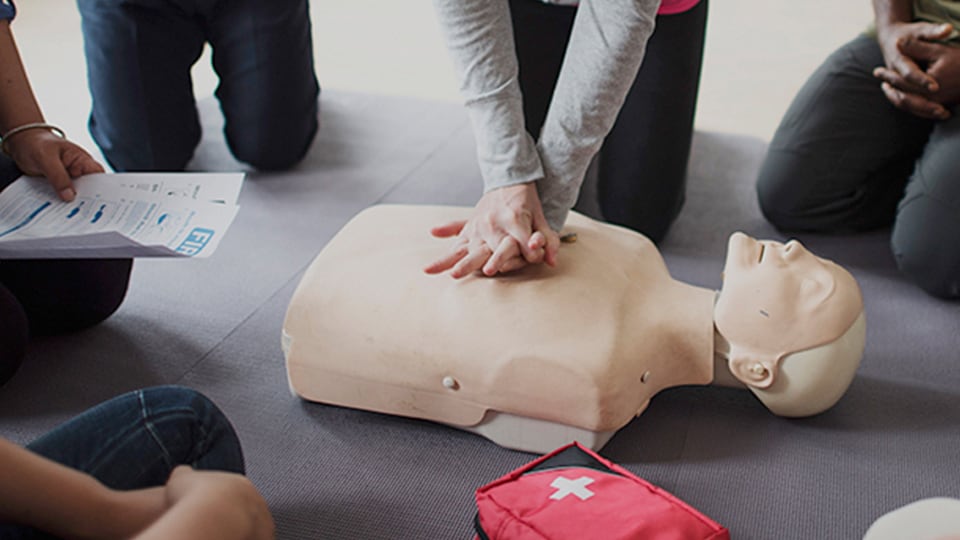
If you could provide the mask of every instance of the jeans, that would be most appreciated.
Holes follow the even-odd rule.
[[[960,244],[955,240],[960,232],[960,150],[960,109],[954,108],[951,118],[935,122],[895,108],[886,98],[871,70],[885,64],[877,39],[863,35],[838,49],[812,74],[794,99],[774,135],[758,177],[757,190],[761,210],[771,223],[783,231],[847,232],[868,230],[893,226],[890,245],[899,268],[910,279],[933,296],[951,299],[960,298]]]
[[[105,319],[117,310],[125,297],[132,267],[132,259],[65,259],[11,260],[0,260],[0,386],[12,377],[19,367],[31,336],[72,332],[91,326]],[[0,155],[0,191],[21,175],[20,171],[6,155]]]
[[[210,400],[194,390],[176,386],[162,386],[131,392],[111,399],[66,422],[28,445],[29,449],[52,460],[92,475],[108,487],[120,490],[129,490],[163,485],[174,468],[182,463],[196,468],[244,473],[244,462],[241,447],[234,429],[223,413]],[[33,528],[0,523],[0,539],[41,538],[47,537]]]
[[[230,151],[239,160],[264,171],[288,168],[303,158],[318,128],[318,85],[314,70],[312,35],[307,0],[78,0],[92,101],[89,129],[112,168],[118,171],[181,171],[192,157],[202,134],[191,80],[191,68],[208,42],[213,50],[213,66],[220,79],[216,92],[226,122],[224,129]]]

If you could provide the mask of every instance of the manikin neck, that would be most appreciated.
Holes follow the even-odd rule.
[[[714,349],[713,353],[714,379],[712,384],[720,386],[735,388],[747,388],[744,384],[731,373],[728,362],[729,358],[729,343],[725,337],[714,327]]]
[[[735,388],[747,388],[744,384],[732,374],[729,368],[729,362],[730,345],[728,341],[719,331],[714,324],[713,331],[714,336],[713,357],[714,380],[712,384],[720,386]],[[718,290],[715,297],[719,296]]]
[[[666,388],[678,386],[711,384],[714,379],[714,357],[715,335],[713,319],[713,311],[715,291],[674,280],[668,285],[659,286],[657,292],[652,295],[648,292],[643,302],[638,302],[648,307],[635,314],[646,333],[654,333],[655,337],[644,340],[645,358],[652,354],[657,357],[646,361],[652,374],[647,390],[655,392]]]

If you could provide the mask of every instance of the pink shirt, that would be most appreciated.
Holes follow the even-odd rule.
[[[663,14],[665,15],[681,13],[689,10],[699,3],[700,0],[662,0],[657,14]]]
[[[681,13],[689,10],[699,3],[700,0],[662,0],[658,10],[658,14],[668,15]],[[579,0],[542,0],[543,2],[548,3],[562,5],[574,6],[578,5]]]

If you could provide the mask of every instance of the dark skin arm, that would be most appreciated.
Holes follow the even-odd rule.
[[[85,174],[103,172],[103,167],[79,146],[43,128],[22,131],[11,136],[4,143],[11,157],[25,174],[46,177],[62,200],[71,201],[76,195],[72,179]],[[15,128],[27,124],[44,122],[44,117],[36,100],[26,74],[8,21],[0,21],[0,136]]]
[[[936,42],[949,36],[953,29],[950,25],[919,22],[912,22],[912,0],[873,0],[876,22],[878,43],[884,56],[885,66],[876,68],[873,73],[881,82],[881,87],[888,100],[897,107],[920,117],[941,120],[950,117],[947,107],[955,103],[960,91],[960,76],[956,72],[956,49]]]

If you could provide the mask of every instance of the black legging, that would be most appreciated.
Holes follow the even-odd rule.
[[[0,260],[0,384],[6,382],[20,366],[30,336],[70,332],[91,326],[110,316],[119,306],[125,296],[132,266],[132,259],[75,259],[13,260]],[[14,164],[5,156],[0,156],[0,191],[20,175]]]
[[[598,155],[598,203],[605,220],[637,230],[659,243],[682,207],[685,197],[686,175],[703,53],[708,1],[702,1],[688,12],[671,15],[657,15],[655,30],[647,44],[644,60],[615,123]],[[519,81],[523,97],[526,128],[536,139],[544,122],[561,66],[568,38],[573,25],[576,8],[544,4],[537,0],[511,0],[510,4],[519,66]]]

